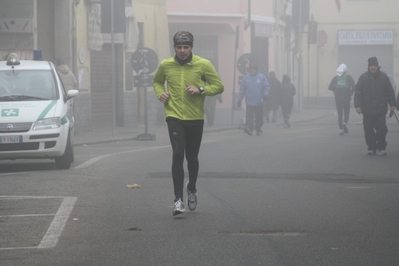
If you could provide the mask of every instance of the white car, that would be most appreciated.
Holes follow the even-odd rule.
[[[57,169],[69,169],[74,159],[73,145],[74,129],[74,121],[72,99],[80,93],[76,90],[66,91],[53,63],[47,61],[25,60],[19,60],[17,54],[11,53],[6,61],[0,61],[0,160],[7,159],[54,159]]]

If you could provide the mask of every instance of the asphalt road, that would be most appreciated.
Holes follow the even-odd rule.
[[[205,134],[200,153],[200,173],[198,183],[198,206],[196,210],[177,217],[172,217],[173,190],[170,172],[171,150],[168,137],[157,135],[156,141],[131,141],[75,147],[75,161],[71,170],[56,170],[52,161],[33,161],[0,162],[0,265],[302,265],[306,266],[335,265],[399,265],[399,179],[398,175],[399,143],[399,125],[389,120],[388,156],[367,156],[360,116],[351,118],[348,135],[339,136],[335,117],[331,116],[310,122],[294,124],[289,130],[267,123],[262,136],[248,136],[239,130],[226,131]],[[138,183],[139,188],[127,188]]]

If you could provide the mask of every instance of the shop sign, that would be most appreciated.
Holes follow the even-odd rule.
[[[355,30],[351,31],[338,31],[338,44],[341,45],[392,45],[394,38],[394,34],[393,30]]]

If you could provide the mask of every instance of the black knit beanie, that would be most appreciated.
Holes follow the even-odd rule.
[[[376,57],[372,57],[368,59],[368,67],[373,66],[379,66],[378,63],[378,61]]]

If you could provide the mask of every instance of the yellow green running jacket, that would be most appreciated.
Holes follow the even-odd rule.
[[[205,96],[211,96],[219,94],[224,91],[224,86],[212,63],[208,60],[193,54],[191,62],[187,63],[182,66],[176,61],[174,57],[166,59],[161,62],[153,80],[153,86],[157,96],[159,99],[163,92],[168,91],[170,95],[168,102],[164,106],[165,117],[171,117],[183,120],[204,120],[204,104]],[[186,90],[186,85],[192,85],[198,87],[204,87],[205,89],[199,96],[198,94],[190,95]]]

